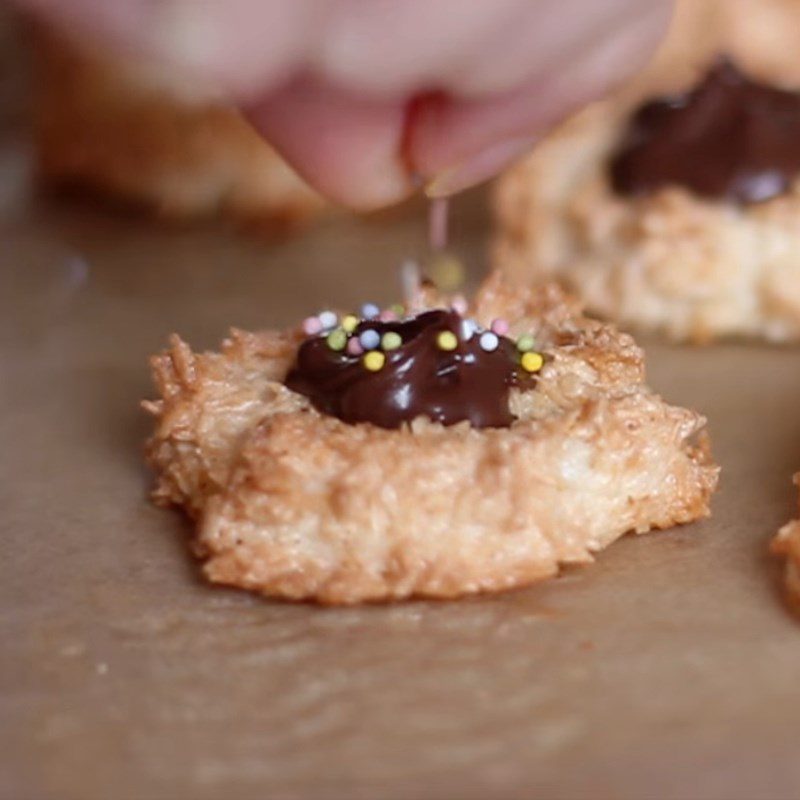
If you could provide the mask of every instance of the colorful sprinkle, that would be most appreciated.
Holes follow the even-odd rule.
[[[403,304],[399,303],[395,303],[390,306],[390,310],[394,312],[398,317],[403,317],[405,314],[405,308]]]
[[[465,315],[468,309],[468,304],[464,297],[459,295],[453,298],[451,305],[452,309],[457,313],[461,315]]]
[[[396,321],[398,318],[397,314],[391,309],[385,309],[380,313],[379,317],[380,321],[385,322],[389,322]]]
[[[318,318],[323,330],[328,330],[334,328],[338,322],[338,317],[335,312],[328,310],[321,312],[318,316]]]
[[[380,335],[375,329],[367,329],[362,332],[359,337],[359,341],[363,349],[367,351],[376,349],[380,344]]]
[[[344,316],[341,323],[341,327],[348,333],[352,333],[356,328],[358,324],[358,319],[354,314],[349,314]]]
[[[465,269],[461,261],[454,257],[445,253],[440,253],[429,263],[427,271],[434,284],[445,292],[455,291],[464,284],[465,276]]]
[[[529,334],[524,334],[519,337],[516,344],[517,348],[520,352],[524,352],[529,351],[534,349],[535,343],[533,336]]]
[[[398,333],[390,331],[384,334],[381,340],[381,346],[384,351],[390,351],[399,348],[402,344],[402,337]]]
[[[346,350],[349,355],[358,356],[362,354],[364,350],[358,338],[353,337],[348,340]]]
[[[479,328],[478,324],[474,319],[463,319],[461,323],[461,338],[465,341],[470,341]]]
[[[509,324],[506,319],[498,318],[493,320],[491,324],[491,330],[499,336],[506,336],[509,332],[510,328]]]
[[[341,351],[346,347],[348,338],[346,332],[340,328],[329,333],[326,339],[326,342],[329,348],[335,351]]]
[[[361,306],[360,310],[360,314],[363,319],[373,319],[377,317],[380,312],[380,308],[376,304],[372,303],[366,303]]]
[[[523,354],[520,362],[523,369],[528,372],[538,372],[542,367],[544,363],[543,357],[540,353],[528,351]]]
[[[374,350],[365,354],[362,360],[364,366],[368,371],[376,372],[383,368],[385,363],[386,357],[382,352]]]
[[[452,351],[456,349],[458,345],[458,339],[452,331],[441,331],[437,336],[436,341],[437,345],[441,350],[448,351]]]
[[[493,352],[499,347],[499,339],[495,332],[487,331],[482,333],[480,337],[479,342],[481,349],[487,352]]]
[[[305,319],[302,324],[302,328],[304,333],[310,336],[320,333],[322,329],[322,325],[320,322],[318,317],[314,316]]]

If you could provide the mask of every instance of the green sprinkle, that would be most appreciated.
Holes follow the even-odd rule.
[[[533,350],[535,343],[533,336],[529,334],[524,334],[518,338],[516,345],[517,349],[521,352],[525,352]]]
[[[399,303],[395,303],[390,306],[390,309],[400,317],[403,317],[405,313],[405,307]]]
[[[381,339],[381,346],[383,350],[388,351],[399,348],[402,344],[402,337],[397,332],[386,332]]]
[[[326,341],[329,348],[335,351],[341,351],[346,347],[347,341],[347,333],[342,329],[340,328],[333,331],[327,336]]]

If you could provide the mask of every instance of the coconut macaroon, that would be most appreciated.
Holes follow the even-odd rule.
[[[772,552],[786,558],[785,577],[785,583],[788,601],[800,612],[800,520],[793,520],[782,527],[772,542],[771,546]],[[800,488],[800,472],[794,476],[794,483]]]
[[[286,332],[232,333],[218,353],[196,354],[177,337],[151,363],[160,399],[143,404],[156,418],[156,429],[147,446],[147,458],[159,476],[154,501],[183,507],[197,522],[195,549],[210,580],[278,597],[338,604],[419,597],[448,598],[521,586],[556,574],[562,564],[581,564],[626,532],[640,533],[706,517],[719,472],[710,457],[702,416],[667,404],[645,385],[642,353],[629,336],[588,318],[555,286],[519,291],[495,276],[480,290],[470,311],[459,299],[450,304],[430,290],[419,292],[406,310],[363,309],[362,316],[323,313]]]
[[[51,186],[83,189],[149,209],[162,217],[183,219],[217,214],[254,227],[291,228],[306,222],[323,208],[323,202],[286,164],[237,111],[223,104],[208,88],[125,58],[74,44],[42,29],[34,30],[35,75],[34,138],[38,168],[42,180]]]
[[[724,336],[762,337],[775,343],[800,339],[800,170],[792,143],[800,136],[800,63],[789,54],[800,45],[800,4],[783,0],[710,0],[704,3],[682,0],[674,28],[655,63],[633,85],[575,115],[544,140],[531,155],[499,180],[495,197],[497,233],[492,257],[496,267],[519,282],[555,277],[580,295],[592,312],[636,328],[662,331],[675,340],[705,341]],[[720,51],[732,57],[727,64],[717,58]]]

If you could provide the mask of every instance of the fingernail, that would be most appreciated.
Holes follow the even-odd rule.
[[[449,196],[489,179],[498,173],[505,167],[531,150],[536,141],[535,137],[522,137],[514,139],[507,140],[484,150],[453,168],[447,169],[435,176],[425,187],[425,194],[432,198]]]

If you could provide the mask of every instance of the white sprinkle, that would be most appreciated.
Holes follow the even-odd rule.
[[[467,318],[461,321],[461,338],[465,341],[469,341],[477,331],[479,326],[475,320]]]
[[[499,340],[496,334],[490,331],[485,331],[480,337],[479,344],[484,351],[491,352],[497,349],[499,344]]]
[[[338,316],[333,311],[327,310],[322,312],[318,316],[318,318],[323,330],[328,330],[334,328],[338,322]]]

